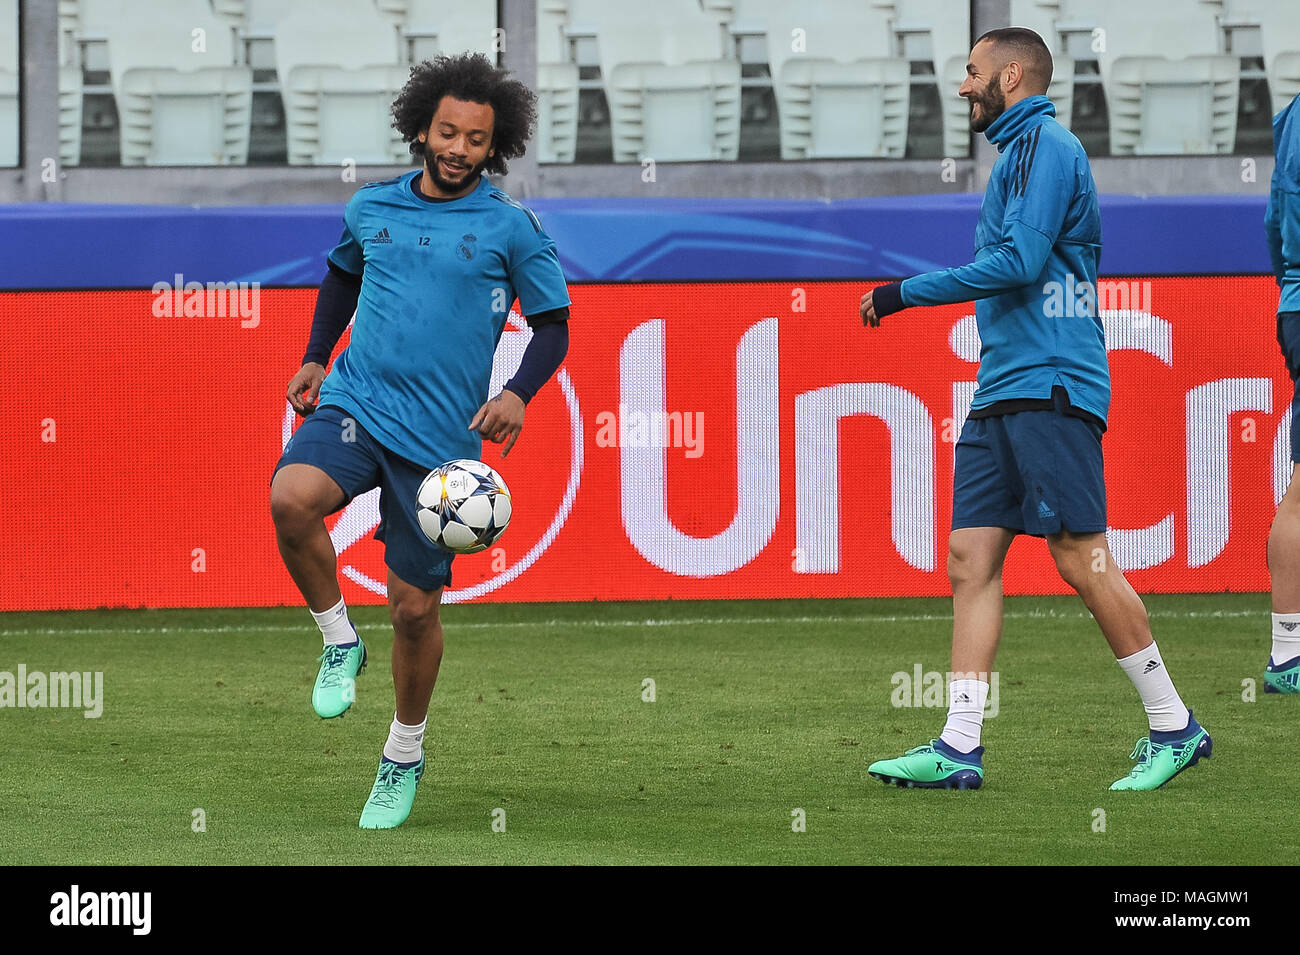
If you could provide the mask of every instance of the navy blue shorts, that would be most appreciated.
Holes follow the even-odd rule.
[[[453,555],[432,543],[421,530],[416,517],[418,488],[430,470],[385,449],[350,414],[336,406],[322,406],[304,420],[290,440],[274,470],[296,463],[313,465],[328,474],[345,493],[340,509],[358,495],[379,486],[381,520],[374,537],[385,544],[385,563],[396,576],[408,584],[430,592],[450,584]]]
[[[1295,388],[1295,384],[1300,378],[1300,312],[1279,312],[1277,316],[1277,336],[1288,371],[1293,382],[1293,397],[1291,405],[1292,415],[1290,429],[1291,457],[1292,463],[1300,463],[1300,389]]]
[[[956,448],[952,529],[975,527],[1001,527],[1036,536],[1045,536],[1065,530],[1076,533],[1106,532],[1107,528],[1100,427],[1095,422],[1053,410],[1033,410],[966,420]]]

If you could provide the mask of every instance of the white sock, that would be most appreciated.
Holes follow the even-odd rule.
[[[421,757],[421,746],[428,717],[418,725],[410,726],[400,723],[395,715],[382,753],[385,758],[398,763],[417,763]]]
[[[322,633],[325,645],[349,645],[355,643],[358,637],[348,617],[344,600],[340,598],[339,602],[333,607],[321,613],[310,611]]]
[[[1300,613],[1281,614],[1272,613],[1272,645],[1271,656],[1274,664],[1280,665],[1300,656]]]
[[[1154,641],[1149,647],[1117,661],[1129,676],[1138,691],[1147,714],[1150,730],[1167,732],[1185,729],[1189,720],[1188,710],[1173,685],[1157,646]]]
[[[940,737],[943,742],[960,752],[967,753],[979,747],[986,702],[990,688],[989,682],[970,679],[962,679],[949,682],[949,709],[946,723]]]

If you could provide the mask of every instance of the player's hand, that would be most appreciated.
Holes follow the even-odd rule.
[[[468,430],[476,430],[482,435],[497,444],[506,443],[502,451],[502,458],[506,457],[514,445],[522,429],[525,413],[525,406],[523,400],[511,391],[503,389],[498,395],[482,405],[471,422]]]
[[[860,315],[865,326],[878,327],[880,323],[880,317],[876,314],[873,299],[874,289],[862,295],[860,303]]]
[[[315,411],[320,389],[325,376],[325,368],[319,364],[312,362],[304,365],[289,382],[287,389],[287,400],[298,414],[305,417]]]

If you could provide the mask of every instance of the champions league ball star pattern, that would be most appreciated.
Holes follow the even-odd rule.
[[[506,530],[512,511],[511,494],[499,473],[483,462],[458,458],[435,469],[422,482],[417,495],[417,519],[425,535],[435,544],[453,553],[468,554],[479,552],[496,542]]]

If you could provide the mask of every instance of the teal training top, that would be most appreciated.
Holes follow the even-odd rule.
[[[363,277],[351,339],[321,386],[320,403],[338,405],[351,413],[386,448],[422,466],[435,467],[453,458],[480,458],[481,436],[467,427],[487,397],[494,353],[514,300],[528,317],[571,304],[555,247],[534,214],[483,178],[472,193],[455,200],[431,201],[414,191],[419,169],[393,180],[365,185],[348,201],[342,238],[328,256],[335,266]]]
[[[935,305],[976,300],[976,320],[982,343],[973,412],[998,402],[1016,399],[1049,399],[1056,384],[1065,388],[1071,405],[1106,421],[1110,398],[1110,379],[1102,325],[1097,313],[1096,281],[1101,247],[1100,215],[1095,186],[1086,154],[1078,139],[1055,120],[1055,106],[1043,95],[1028,97],[1006,110],[984,133],[999,151],[983,201],[977,230],[975,259],[971,264],[912,277],[900,284],[904,306]]]
[[[1300,311],[1300,112],[1300,94],[1273,119],[1274,150],[1276,159],[1266,214],[1266,230],[1273,269],[1280,288],[1279,311]]]

